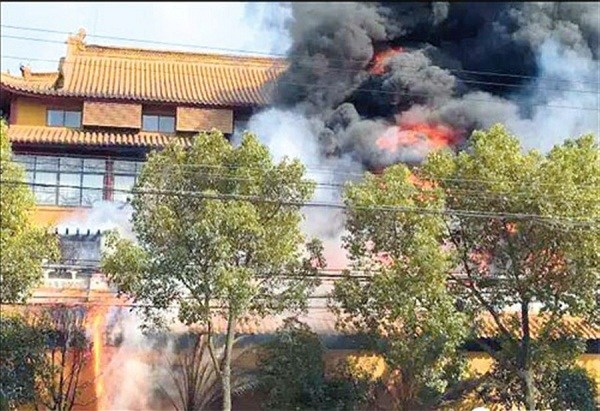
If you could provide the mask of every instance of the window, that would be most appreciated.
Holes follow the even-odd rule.
[[[47,125],[50,126],[62,127],[79,128],[81,125],[81,111],[67,110],[59,110],[51,109],[47,111]]]
[[[136,183],[138,174],[140,173],[143,163],[140,162],[115,160],[113,166],[113,171],[114,175],[113,184],[114,191],[113,198],[114,201],[122,202],[126,202],[128,197],[129,198],[133,197],[131,191]]]
[[[142,117],[142,130],[145,131],[171,133],[175,133],[175,117],[171,115],[148,115],[144,114]]]
[[[98,201],[111,198],[115,201],[124,202],[131,197],[131,192],[144,163],[137,161],[106,160],[102,159],[75,157],[64,157],[36,155],[14,155],[14,161],[21,163],[26,171],[26,181],[31,184],[38,204],[66,206],[89,206]],[[111,169],[107,163],[112,163],[112,174],[107,171]]]
[[[72,206],[89,206],[103,198],[104,180],[106,165],[106,160],[71,157],[39,156],[29,155],[15,155],[14,160],[22,164],[26,171],[26,181],[33,185],[33,190],[38,204]]]

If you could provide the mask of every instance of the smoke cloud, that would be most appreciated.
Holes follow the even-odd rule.
[[[318,156],[313,143],[299,157],[321,160],[332,157],[347,158],[367,169],[377,169],[396,162],[418,163],[434,147],[430,144],[399,146],[393,155],[377,147],[375,142],[387,130],[416,115],[423,122],[440,122],[455,129],[465,141],[473,130],[501,121],[522,138],[525,147],[546,150],[566,137],[597,131],[599,7],[596,3],[433,3],[292,3],[288,30],[292,43],[288,55],[290,67],[278,80],[275,102],[278,109],[304,117],[318,146]],[[260,126],[260,120],[268,118],[261,114],[250,125],[264,131],[269,125]],[[280,136],[268,139],[272,143],[280,139],[289,144],[293,139]],[[460,148],[460,141],[452,141],[448,145]]]
[[[445,147],[460,151],[473,131],[501,121],[520,138],[525,149],[535,148],[545,151],[566,138],[588,133],[599,133],[598,41],[600,30],[600,6],[595,3],[485,3],[418,2],[412,3],[292,3],[287,28],[291,44],[288,53],[289,68],[279,77],[275,90],[275,106],[254,116],[248,125],[279,159],[284,155],[300,158],[318,183],[333,181],[338,189],[318,190],[314,199],[341,202],[340,185],[366,170],[375,171],[398,162],[419,164],[429,152]],[[339,243],[344,221],[340,212],[306,209],[305,232],[325,239],[327,253],[334,261],[345,262]]]

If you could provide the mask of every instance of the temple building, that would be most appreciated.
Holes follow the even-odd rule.
[[[147,153],[175,139],[187,145],[197,132],[219,129],[229,140],[235,132],[244,130],[251,115],[271,103],[275,81],[288,65],[284,59],[115,47],[86,44],[84,29],[67,39],[66,57],[61,58],[56,72],[36,72],[22,65],[20,77],[2,72],[0,76],[0,113],[7,121],[15,159],[25,167],[27,180],[34,192],[37,206],[34,218],[37,223],[59,231],[63,258],[60,264],[47,267],[44,285],[35,291],[32,302],[88,302],[100,301],[117,306],[121,303],[98,270],[102,240],[102,219],[116,216],[99,214],[94,225],[85,223],[97,204],[125,205]],[[319,314],[312,313],[302,318],[316,333],[330,337],[326,344],[333,359],[358,349],[336,330],[334,314],[322,309]],[[600,357],[597,353],[600,340],[600,330],[577,319],[566,319],[564,332],[582,334],[588,342],[588,350],[578,363],[588,369],[600,388]],[[280,317],[237,324],[239,333],[253,335],[271,334],[283,323]],[[471,365],[477,370],[488,370],[492,361],[487,355],[474,350],[470,353]],[[492,339],[497,332],[491,319],[483,328],[479,338]],[[215,327],[222,331],[224,323]]]
[[[255,110],[268,104],[274,80],[285,67],[285,61],[278,59],[110,47],[86,44],[84,29],[68,38],[66,56],[61,59],[57,72],[33,72],[29,67],[21,66],[21,77],[2,73],[0,79],[0,111],[9,123],[9,134],[16,160],[26,166],[28,182],[32,183],[38,205],[36,219],[42,223],[55,224],[70,214],[83,211],[99,200],[120,202],[126,200],[126,191],[132,188],[140,169],[140,163],[148,151],[177,138],[185,141],[201,130],[219,129],[229,138],[236,129],[243,129],[249,117]]]
[[[85,32],[82,28],[77,34],[68,37],[66,54],[55,72],[34,72],[29,67],[21,66],[21,77],[1,72],[0,83],[0,114],[8,121],[15,161],[22,163],[26,170],[26,177],[34,192],[37,205],[34,220],[43,226],[58,227],[66,221],[75,221],[69,234],[61,230],[61,245],[79,239],[82,249],[97,236],[97,227],[78,226],[77,221],[83,222],[96,203],[109,201],[116,205],[125,203],[134,184],[146,154],[174,139],[187,143],[197,132],[218,129],[229,139],[235,130],[243,130],[252,113],[269,103],[274,80],[285,67],[285,61],[280,59],[138,49],[92,45],[85,42]],[[90,269],[84,266],[100,257],[98,247],[92,258],[74,260],[63,270],[48,270],[46,282],[51,290],[55,290],[58,284],[90,286]]]

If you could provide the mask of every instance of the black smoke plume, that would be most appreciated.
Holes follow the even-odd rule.
[[[540,121],[549,116],[563,125],[562,138],[573,137],[570,133],[591,131],[598,133],[596,120],[598,100],[598,45],[600,30],[600,11],[598,3],[463,3],[445,2],[393,3],[292,3],[292,18],[288,26],[292,44],[288,54],[289,68],[279,79],[276,88],[276,107],[309,117],[322,157],[350,158],[368,168],[377,168],[399,161],[419,163],[430,147],[403,147],[393,154],[384,152],[375,143],[384,130],[406,120],[441,123],[450,126],[466,138],[472,130],[500,121],[526,137],[535,134],[532,129],[545,127]],[[374,61],[380,53],[399,47],[403,49],[380,62],[382,69],[373,71]],[[528,141],[525,145],[544,149],[558,137],[552,137],[545,143]]]

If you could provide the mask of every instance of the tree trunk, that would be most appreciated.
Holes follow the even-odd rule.
[[[530,342],[531,338],[530,334],[529,313],[529,301],[526,300],[521,303],[521,320],[523,336],[521,344],[520,356],[519,360],[520,377],[523,383],[525,392],[525,404],[528,410],[535,410],[536,403],[535,398],[535,388],[530,367]]]
[[[231,309],[230,308],[229,314],[226,338],[226,343],[224,360],[222,377],[223,399],[223,411],[231,411],[232,406],[231,403],[231,361],[233,344],[235,336],[235,323],[236,319]]]

